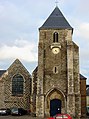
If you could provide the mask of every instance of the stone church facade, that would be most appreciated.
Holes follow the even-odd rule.
[[[10,67],[6,70],[0,71],[0,91],[1,89],[0,96],[0,108],[3,107],[7,107],[9,108],[17,106],[18,107],[23,107],[24,109],[31,110],[31,112],[37,116],[42,117],[46,117],[55,115],[57,113],[67,113],[71,115],[73,117],[77,117],[81,116],[81,111],[82,107],[81,100],[81,92],[80,87],[81,83],[81,76],[79,70],[79,47],[74,43],[72,39],[73,29],[67,21],[61,12],[57,6],[45,22],[39,29],[39,34],[38,55],[38,65],[34,71],[33,70],[32,77],[27,70],[23,65],[17,58]],[[83,107],[84,111],[87,107]],[[82,99],[86,100],[86,97]],[[85,81],[85,85],[86,85],[86,81],[84,80]],[[84,114],[85,116],[85,111]]]

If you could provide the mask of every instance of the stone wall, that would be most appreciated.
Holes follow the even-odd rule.
[[[0,77],[0,108],[4,108],[5,107],[4,100],[4,83],[1,79]]]
[[[81,83],[80,87],[81,97],[81,116],[86,116],[86,79],[85,78],[80,80],[82,81],[79,83]]]
[[[31,85],[32,83],[31,89],[32,87],[31,96],[31,111],[32,115],[36,115],[36,102],[37,88],[37,77],[38,67],[36,67],[32,74],[32,81]]]
[[[81,106],[80,105],[80,87],[79,68],[79,52],[78,47],[72,40],[72,31],[70,30],[64,29],[66,30],[59,29],[61,30],[48,29],[50,30],[40,30],[39,48],[38,53],[38,71],[37,94],[39,95],[39,99],[37,96],[37,111],[37,115],[43,116],[42,113],[44,109],[44,107],[46,108],[44,113],[46,114],[44,115],[50,115],[50,106],[47,107],[47,102],[48,98],[50,102],[52,95],[55,97],[55,89],[57,91],[59,91],[58,96],[56,96],[56,98],[58,98],[60,93],[62,93],[63,97],[62,101],[65,105],[66,106],[62,107],[62,111],[64,111],[63,107],[64,109],[65,107],[65,113],[66,111],[73,116],[75,116],[76,114],[75,112],[77,107],[77,115],[80,113]],[[54,54],[51,47],[56,45],[56,44],[61,46],[60,51],[58,54]],[[57,44],[53,43],[53,33],[56,32],[57,32],[59,37],[58,42]],[[45,101],[43,105],[42,107],[42,102],[41,98],[42,94],[45,98]],[[55,74],[55,66],[57,71]],[[50,92],[51,89],[52,92]],[[40,111],[41,115],[39,113]],[[63,101],[64,99],[64,103]],[[67,103],[66,101],[67,99]],[[40,106],[41,104],[41,108]]]
[[[7,75],[3,75],[2,79],[4,87],[4,101],[3,99],[5,107],[11,108],[12,107],[21,107],[25,109],[30,109],[30,103],[31,87],[31,77],[29,73],[18,59],[16,60],[15,61],[10,67],[9,67],[7,71],[8,73]],[[13,76],[17,75],[15,74],[19,74],[23,77],[24,81],[24,87],[23,94],[19,95],[12,95],[12,80]]]

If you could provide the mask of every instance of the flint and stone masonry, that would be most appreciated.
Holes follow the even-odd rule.
[[[79,47],[73,42],[72,37],[73,33],[73,29],[67,21],[57,6],[45,22],[39,29],[39,33],[38,54],[38,65],[35,69],[32,74],[32,77],[30,74],[20,61],[17,59],[13,62],[11,66],[6,70],[0,70],[0,108],[4,108],[21,107],[27,110],[30,110],[32,115],[39,117],[47,117],[52,116],[58,113],[67,113],[76,118],[76,119],[80,118],[82,111],[82,115],[86,115],[86,82],[86,78],[79,74]],[[16,83],[18,85],[13,85]],[[81,91],[80,89],[81,86]]]
[[[81,113],[81,103],[80,86],[79,67],[79,49],[78,47],[72,40],[73,29],[72,28],[66,20],[58,8],[57,6],[54,11],[52,13],[47,20],[39,30],[39,37],[38,56],[38,68],[37,87],[36,106],[36,115],[41,117],[48,116],[52,115],[52,111],[55,110],[53,111],[57,110],[55,109],[52,110],[52,105],[57,102],[55,102],[52,104],[51,102],[53,99],[53,101],[57,100],[61,101],[61,104],[59,105],[59,109],[61,113],[67,113],[74,117],[78,117]],[[59,36],[55,36],[57,38],[57,42],[54,42],[54,36],[53,38],[55,32]],[[55,53],[56,51],[53,52],[53,47],[55,51],[56,49],[54,48],[59,48],[58,53]]]

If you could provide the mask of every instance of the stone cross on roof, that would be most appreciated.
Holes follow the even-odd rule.
[[[58,0],[55,1],[56,7],[58,6]]]

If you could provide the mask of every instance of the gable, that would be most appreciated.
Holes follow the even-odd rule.
[[[18,73],[23,72],[25,74],[29,74],[27,75],[31,76],[27,69],[26,69],[20,61],[19,59],[16,59],[12,64],[7,70],[8,70],[8,73]]]
[[[26,78],[27,79],[31,79],[31,76],[29,72],[28,71],[19,60],[20,59],[16,59],[10,66],[7,70],[1,72],[2,76],[1,74],[1,80],[5,79],[4,80],[10,79],[11,81],[11,79],[14,75],[19,74]],[[3,73],[4,72],[6,73]]]

